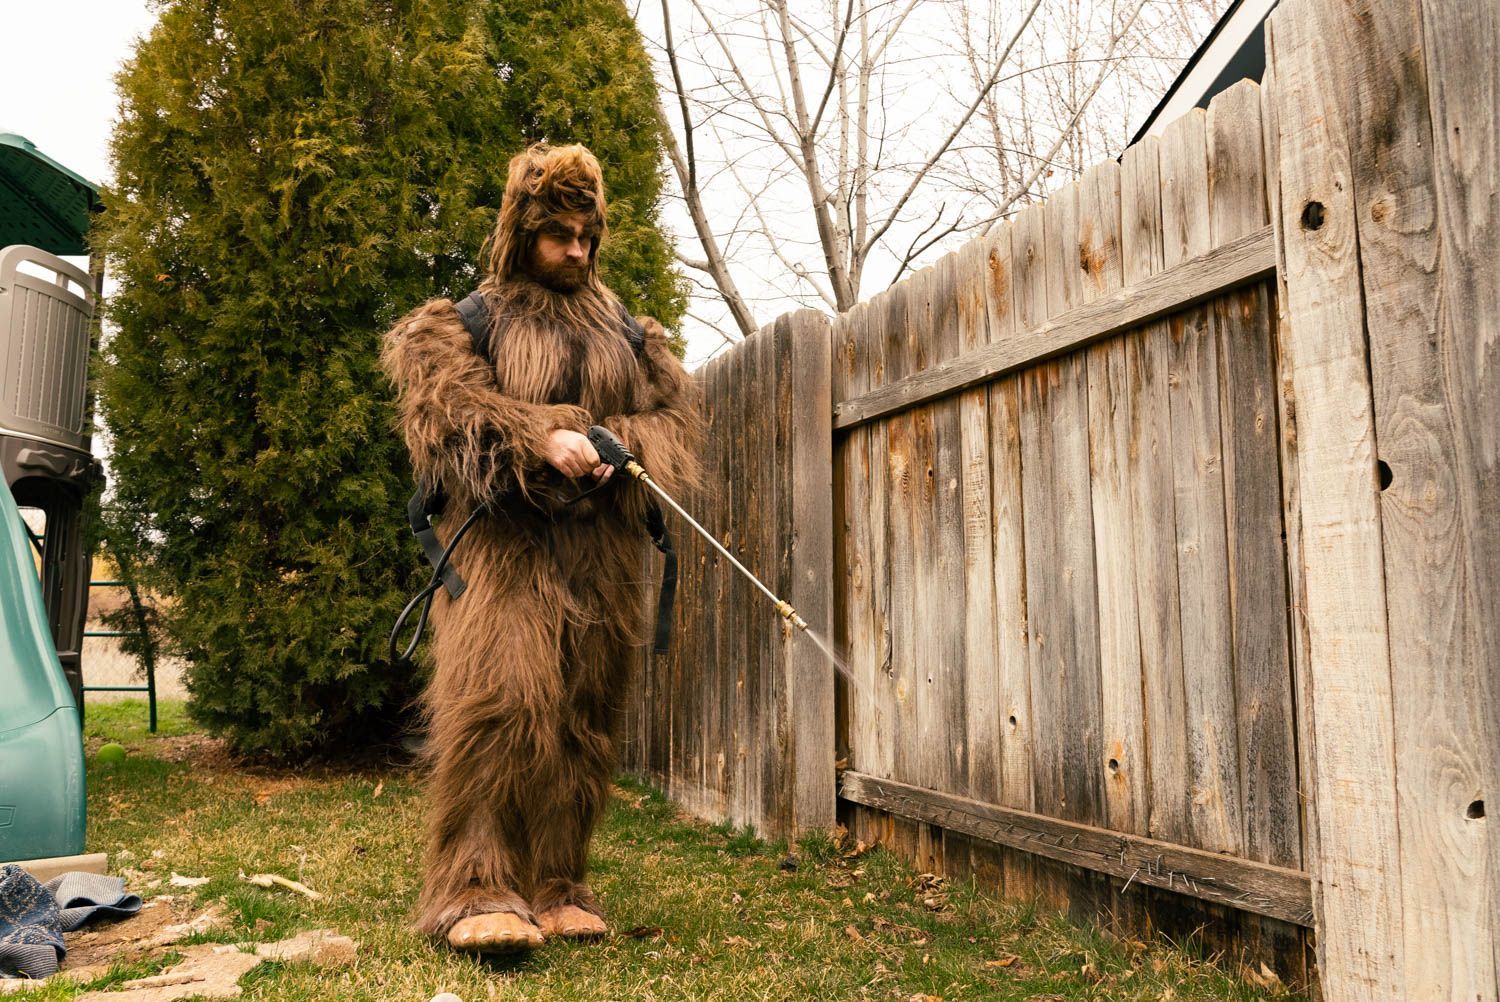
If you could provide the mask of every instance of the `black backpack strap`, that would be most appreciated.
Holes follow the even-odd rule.
[[[488,305],[484,295],[477,289],[455,306],[471,338],[473,351],[481,358],[491,362],[489,347],[490,315]]]
[[[451,563],[443,562],[444,547],[438,539],[430,521],[431,515],[440,512],[445,505],[446,499],[440,490],[430,496],[420,484],[407,503],[408,526],[422,547],[426,560],[435,570],[441,566],[441,577],[450,597],[456,599],[465,591],[466,584]]]
[[[654,647],[655,653],[664,654],[668,652],[677,580],[677,555],[660,508],[653,499],[648,506],[645,519],[646,528],[658,550],[664,555],[665,559],[659,596]]]
[[[644,328],[636,321],[624,304],[620,302],[619,309],[624,335],[638,358],[644,354],[646,336]]]
[[[410,499],[407,508],[409,525],[422,547],[427,561],[436,569],[441,566],[442,580],[452,598],[460,597],[467,585],[451,564],[442,560],[444,549],[431,526],[430,516],[442,510],[445,499],[440,486],[430,497],[420,486]],[[660,509],[653,501],[647,512],[646,528],[657,548],[666,558],[659,598],[655,650],[661,654],[667,651],[674,604],[677,573],[677,556]],[[492,362],[490,351],[490,311],[486,298],[479,289],[454,304],[470,337],[473,351],[481,358]],[[645,331],[621,302],[619,308],[622,331],[637,357],[644,355],[646,337]]]

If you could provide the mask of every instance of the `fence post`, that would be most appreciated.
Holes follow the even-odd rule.
[[[777,393],[778,421],[788,453],[777,458],[787,492],[781,502],[783,538],[780,544],[789,557],[783,595],[825,643],[832,644],[834,596],[833,553],[832,369],[831,326],[824,314],[806,309],[782,318],[775,324],[777,379],[790,382]],[[834,826],[836,804],[835,773],[834,666],[808,638],[784,625],[783,662],[791,752],[781,766],[791,772],[783,778],[790,795],[790,835]]]

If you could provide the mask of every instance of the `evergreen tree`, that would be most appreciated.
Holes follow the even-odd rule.
[[[121,119],[111,143],[116,180],[95,236],[119,285],[108,308],[114,331],[104,352],[99,401],[111,436],[114,501],[133,531],[120,534],[145,582],[165,597],[160,622],[170,648],[186,659],[192,715],[248,752],[279,755],[370,740],[408,705],[421,681],[385,660],[386,637],[396,613],[426,573],[402,517],[412,477],[392,422],[391,390],[377,369],[378,338],[395,318],[432,295],[460,298],[477,283],[476,252],[495,221],[508,157],[529,141],[584,142],[599,156],[611,187],[613,234],[602,259],[608,278],[633,310],[676,324],[686,303],[656,219],[661,176],[650,67],[620,0],[447,0],[166,0],[158,23],[120,75]]]

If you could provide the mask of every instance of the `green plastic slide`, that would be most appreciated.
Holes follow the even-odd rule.
[[[52,642],[30,542],[14,499],[4,480],[0,478],[0,862],[81,854],[85,842],[85,777],[79,716]]]

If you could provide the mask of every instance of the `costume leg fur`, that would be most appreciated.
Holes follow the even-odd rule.
[[[559,904],[573,904],[598,914],[598,906],[584,882],[588,840],[608,797],[621,706],[633,648],[640,640],[640,602],[631,568],[641,566],[639,538],[592,520],[557,527],[544,547],[508,536],[505,525],[475,527],[476,545],[463,565],[474,572],[460,601],[440,599],[434,610],[434,675],[426,694],[429,816],[424,884],[418,907],[417,930],[440,936],[465,915],[509,911],[529,918]]]

